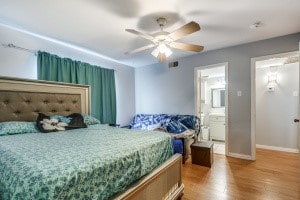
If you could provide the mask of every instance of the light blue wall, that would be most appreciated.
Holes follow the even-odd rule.
[[[267,91],[267,77],[270,70],[268,67],[256,68],[256,144],[294,149],[298,149],[297,129],[298,123],[291,123],[298,114],[299,112],[299,98],[292,95],[294,91],[299,91],[299,63],[293,63],[291,64],[286,64],[278,67],[277,82],[275,86],[275,91]]]
[[[228,62],[228,90],[229,94],[228,122],[229,131],[228,138],[228,149],[230,153],[235,153],[245,155],[251,155],[251,58],[255,57],[299,50],[300,33],[290,35],[232,47],[211,51],[187,57],[179,60],[179,67],[169,69],[166,64],[156,64],[139,68],[135,70],[136,102],[136,113],[167,113],[190,114],[194,114],[195,103],[194,100],[194,68],[196,67]],[[237,91],[242,91],[242,97],[237,97]]]
[[[135,75],[134,68],[111,61],[67,47],[42,39],[5,27],[0,26],[0,43],[5,44],[12,43],[18,46],[30,49],[46,51],[50,53],[55,54],[61,57],[67,57],[72,59],[81,61],[107,68],[115,69],[117,105],[117,123],[124,125],[128,125],[135,112]],[[14,49],[6,48],[1,45],[0,48],[0,76],[6,76],[33,79],[37,79],[36,60],[36,56],[32,53],[27,52]]]

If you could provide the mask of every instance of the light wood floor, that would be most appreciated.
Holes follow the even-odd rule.
[[[300,200],[300,170],[299,154],[289,153],[259,149],[257,149],[256,161],[250,161],[228,157],[218,154],[214,154],[214,162],[212,168],[202,167],[202,166],[191,164],[190,158],[183,166],[183,182],[185,186],[183,200],[195,200],[200,199],[219,200],[217,199],[255,200],[259,199],[266,200]]]

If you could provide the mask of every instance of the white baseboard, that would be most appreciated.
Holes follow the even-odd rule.
[[[299,149],[289,148],[280,147],[272,146],[264,145],[256,144],[256,148],[266,149],[270,150],[279,151],[288,152],[295,153],[299,153]]]
[[[229,152],[228,155],[228,156],[232,157],[237,158],[248,160],[253,160],[251,156],[252,155],[247,155],[243,154],[233,153]]]

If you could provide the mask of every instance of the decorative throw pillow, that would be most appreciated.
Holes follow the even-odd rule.
[[[94,117],[93,116],[84,114],[83,116],[84,120],[84,123],[87,125],[101,124],[101,122],[97,119]]]
[[[15,121],[9,121],[11,122],[1,122],[0,125],[0,136],[3,135],[24,134],[25,133],[35,133],[39,132],[36,127],[34,122]]]
[[[80,128],[85,128],[87,127],[85,123],[81,114],[75,113],[72,114],[67,116],[60,116],[58,115],[48,116],[42,113],[39,113],[36,123],[37,124],[37,128],[42,132],[46,133],[48,132],[61,131]]]
[[[171,118],[169,117],[165,118],[161,121],[161,127],[167,131],[167,127],[171,120]]]
[[[161,128],[161,124],[159,123],[151,125],[150,124],[147,128],[147,130],[151,131],[157,129]]]
[[[195,129],[196,117],[191,115],[179,115],[181,116],[177,116],[173,117],[177,119],[173,119],[177,121],[178,121],[184,125],[189,129]]]
[[[69,115],[66,117],[71,118],[70,122],[69,122],[67,127],[66,127],[68,130],[71,129],[83,128],[87,128],[87,126],[84,122],[83,116],[81,114],[77,113],[74,113]]]
[[[187,130],[188,128],[178,121],[172,120],[170,120],[169,123],[168,123],[166,128],[167,132],[172,133],[181,133]]]

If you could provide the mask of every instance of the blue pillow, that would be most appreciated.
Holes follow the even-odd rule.
[[[5,135],[21,134],[28,133],[36,133],[40,132],[36,129],[35,122],[14,121],[13,121],[9,121],[11,122],[1,122],[0,125],[0,136]]]
[[[161,120],[161,127],[166,130],[167,130],[168,124],[170,123],[171,119],[172,118],[168,117]]]
[[[188,128],[191,129],[195,129],[196,117],[191,115],[181,115],[178,119],[177,121],[181,122],[184,125]]]
[[[181,133],[187,130],[188,128],[178,121],[172,120],[170,120],[169,123],[168,123],[166,128],[167,132],[172,133]]]
[[[84,123],[87,125],[101,124],[101,122],[97,119],[94,117],[90,115],[85,114],[83,115],[82,115],[84,119]]]

